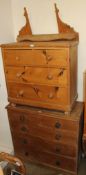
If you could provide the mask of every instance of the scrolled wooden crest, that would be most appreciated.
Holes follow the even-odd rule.
[[[29,20],[28,14],[26,8],[24,8],[24,15],[26,19],[26,23],[21,29],[19,32],[19,36],[18,34],[17,39],[18,42],[27,41],[49,41],[54,40],[52,41],[61,40],[77,40],[77,41],[79,40],[79,36],[77,32],[69,25],[65,23],[60,19],[59,15],[59,11],[56,5],[57,4],[54,4],[55,8],[55,11],[57,23],[59,31],[59,35],[57,32],[57,34],[53,34],[39,35],[33,35],[32,32]]]
[[[24,14],[26,21],[25,27],[24,25],[19,32],[19,36],[18,34],[17,39],[18,41],[18,38],[28,35],[32,35],[32,32],[29,20],[28,14],[26,8],[24,6]]]
[[[59,10],[56,5],[57,4],[54,4],[55,8],[56,17],[59,31],[59,33],[64,33],[75,34],[75,39],[78,40],[79,40],[79,35],[74,29],[74,28],[67,24],[62,21],[59,16]]]

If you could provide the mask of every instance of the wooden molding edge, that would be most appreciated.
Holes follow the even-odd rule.
[[[26,23],[25,26],[23,26],[19,32],[19,36],[18,34],[17,39],[18,41],[18,38],[26,35],[32,35],[32,32],[29,20],[27,11],[25,7],[24,8],[24,15],[26,19]]]
[[[56,5],[56,3],[54,4],[55,8],[55,12],[58,26],[59,33],[74,33],[75,35],[75,39],[78,40],[79,40],[79,35],[74,29],[74,28],[67,24],[62,21],[59,16],[59,10]]]

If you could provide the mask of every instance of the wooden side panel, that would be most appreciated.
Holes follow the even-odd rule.
[[[77,46],[73,47],[71,47],[70,50],[70,56],[68,57],[70,57],[69,61],[70,59],[69,68],[69,73],[70,71],[69,75],[70,79],[69,77],[70,81],[70,103],[73,104],[75,100],[76,100],[78,96],[77,91]]]

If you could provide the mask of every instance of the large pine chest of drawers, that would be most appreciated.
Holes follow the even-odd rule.
[[[9,102],[18,104],[34,106],[35,107],[40,107],[65,111],[71,111],[72,107],[74,104],[76,100],[77,96],[77,46],[78,42],[76,41],[58,41],[54,42],[30,42],[20,43],[8,44],[2,45],[2,50],[4,66],[7,87],[8,93],[8,98]]]
[[[84,104],[77,102],[73,110],[70,114],[66,114],[52,110],[47,110],[40,108],[36,108],[18,105],[14,106],[10,105],[9,104],[7,108],[8,112],[8,116],[11,130],[14,147],[15,154],[24,161],[30,161],[43,164],[52,167],[56,169],[61,173],[62,172],[66,173],[73,174],[77,174],[78,167],[81,154],[81,143],[82,131],[81,133],[82,127],[82,121],[83,105]]]

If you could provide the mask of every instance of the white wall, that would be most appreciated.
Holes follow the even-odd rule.
[[[77,32],[79,32],[80,39],[78,53],[78,97],[79,95],[78,100],[82,100],[83,98],[83,91],[82,87],[83,83],[83,72],[86,68],[86,26],[85,17],[86,19],[86,0],[71,0],[73,1],[67,0],[25,0],[12,0],[12,6],[13,18],[15,34],[15,39],[18,34],[18,32],[25,23],[25,19],[23,15],[23,10],[24,6],[27,7],[27,11],[29,8],[29,13],[30,21],[33,33],[35,34],[48,33],[57,33],[58,29],[56,23],[56,19],[54,11],[54,3],[56,2],[58,7],[60,11],[60,15],[62,20],[67,23],[74,27]]]
[[[1,53],[1,49],[0,52],[0,151],[12,152],[10,151],[13,149],[9,126],[7,114],[5,107],[7,104],[7,93],[6,89],[4,73],[3,68],[2,58]],[[11,4],[11,0],[0,0],[0,44],[3,43],[13,42],[14,40],[14,34],[13,29],[12,16],[11,9],[12,11]]]

